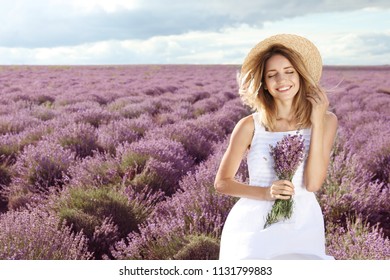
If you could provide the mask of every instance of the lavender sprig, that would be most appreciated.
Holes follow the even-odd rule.
[[[270,153],[274,160],[274,170],[279,180],[287,180],[291,181],[298,167],[302,162],[304,158],[304,141],[303,136],[297,133],[296,135],[291,135],[289,134],[283,137],[274,147],[270,144]],[[293,200],[291,196],[289,200],[276,199],[270,212],[268,213],[264,227],[265,228],[279,221],[288,219],[292,216],[293,208]]]

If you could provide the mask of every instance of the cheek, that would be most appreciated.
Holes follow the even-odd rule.
[[[270,88],[271,88],[273,83],[272,82],[270,79],[265,79],[264,86],[269,89]]]
[[[294,76],[294,81],[297,87],[298,86],[299,88],[300,84],[300,80],[299,75],[295,75],[297,76]]]

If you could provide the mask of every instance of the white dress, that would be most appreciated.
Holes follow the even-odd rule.
[[[293,215],[290,219],[276,223],[264,229],[265,220],[274,202],[257,200],[245,198],[240,198],[232,208],[225,222],[221,237],[219,260],[258,259],[335,259],[325,254],[325,243],[324,222],[322,212],[314,193],[307,191],[303,184],[303,178],[304,162],[297,169],[292,181],[295,187]],[[287,134],[294,134],[298,131],[282,132],[268,132],[261,123],[258,113],[253,113],[255,130],[250,149],[247,157],[250,185],[259,187],[270,186],[277,177],[273,169],[273,161],[269,145],[274,145]],[[303,129],[298,132],[304,136],[306,153],[309,151],[311,129]]]

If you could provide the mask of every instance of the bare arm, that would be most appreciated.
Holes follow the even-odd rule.
[[[326,95],[321,90],[316,96],[311,95],[307,98],[313,103],[311,140],[308,158],[307,159],[304,172],[304,183],[308,191],[315,192],[321,188],[327,174],[327,170],[330,160],[330,156],[336,133],[338,124],[337,117],[332,113],[326,111],[329,104]]]
[[[214,186],[217,192],[237,197],[243,197],[261,200],[273,200],[277,198],[284,199],[289,199],[289,196],[293,194],[293,187],[290,181],[275,181],[273,185],[268,187],[260,187],[252,186],[236,181],[234,178],[245,153],[247,150],[251,142],[254,129],[253,117],[251,115],[240,120],[235,127],[232,133],[228,147],[223,157],[215,178]]]

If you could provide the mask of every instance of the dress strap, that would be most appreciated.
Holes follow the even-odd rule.
[[[254,120],[255,132],[258,131],[265,131],[265,128],[261,121],[261,117],[259,112],[256,112],[252,114],[252,116]]]

